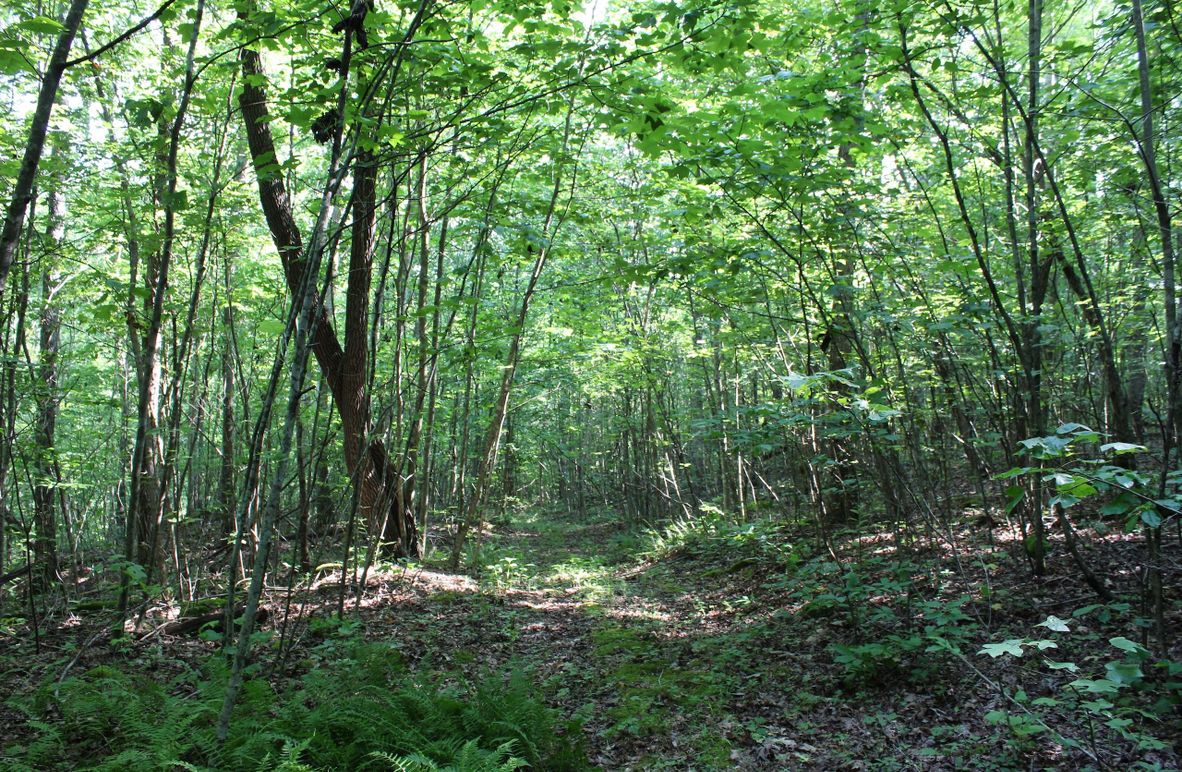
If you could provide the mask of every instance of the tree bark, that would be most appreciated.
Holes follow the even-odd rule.
[[[373,240],[375,166],[372,159],[360,154],[354,173],[354,220],[346,302],[346,345],[342,349],[321,296],[312,288],[310,347],[337,406],[345,438],[345,460],[350,474],[360,488],[360,505],[366,513],[371,529],[382,528],[382,514],[395,500],[388,488],[397,481],[397,474],[381,441],[368,438],[370,419],[366,380],[368,349],[366,337]],[[282,175],[275,168],[276,153],[262,81],[266,78],[258,52],[246,48],[242,53],[243,87],[239,100],[252,159],[255,165],[260,202],[272,239],[279,253],[290,292],[298,293],[303,283],[306,266],[303,243]],[[399,532],[401,552],[417,556],[417,540],[413,518],[401,518]]]
[[[1042,347],[1040,330],[1042,307],[1047,291],[1049,273],[1040,261],[1037,182],[1035,169],[1041,56],[1042,14],[1042,0],[1028,0],[1028,73],[1023,170],[1025,192],[1028,262],[1031,279],[1031,305],[1029,317],[1025,320],[1024,341],[1028,431],[1035,437],[1045,434],[1045,417],[1042,401]],[[1042,509],[1042,483],[1039,475],[1034,475],[1031,489],[1032,502],[1029,511],[1033,542],[1027,546],[1036,576],[1045,573],[1046,540]]]
[[[55,179],[47,197],[47,218],[41,270],[42,302],[39,343],[40,351],[36,437],[34,500],[34,518],[37,535],[34,544],[34,559],[43,588],[49,589],[59,578],[55,501],[58,489],[56,477],[55,438],[58,413],[58,363],[61,321],[55,295],[58,289],[58,275],[54,265],[58,259],[57,253],[63,240],[64,226],[61,194]]]
[[[1165,371],[1167,379],[1167,404],[1163,461],[1158,494],[1164,494],[1168,469],[1173,468],[1170,459],[1171,449],[1177,446],[1182,410],[1180,403],[1180,381],[1182,377],[1182,337],[1178,329],[1174,247],[1171,215],[1156,160],[1153,106],[1148,48],[1141,0],[1132,0],[1132,21],[1136,36],[1142,129],[1139,146],[1151,187],[1161,244],[1167,345]],[[1165,619],[1164,596],[1161,566],[1161,528],[1146,525],[1148,553],[1146,580],[1153,613],[1158,652],[1163,654],[1170,647]],[[1170,513],[1163,511],[1162,515],[1167,518]]]
[[[16,184],[0,234],[0,291],[3,287],[15,256],[26,213],[34,193],[36,176],[48,131],[50,118],[70,50],[89,0],[73,0],[67,12],[62,29],[41,81],[41,86]]]

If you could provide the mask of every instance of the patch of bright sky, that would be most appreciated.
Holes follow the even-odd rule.
[[[586,0],[581,11],[574,15],[575,20],[587,27],[600,23],[606,20],[610,0]]]

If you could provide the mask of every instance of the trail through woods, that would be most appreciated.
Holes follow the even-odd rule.
[[[951,535],[944,548],[898,554],[892,534],[883,532],[838,544],[839,565],[783,533],[750,528],[664,544],[658,556],[636,557],[643,537],[612,519],[581,521],[567,516],[521,514],[486,533],[480,539],[484,569],[477,578],[417,567],[376,576],[355,634],[392,641],[417,667],[468,674],[526,669],[564,716],[582,721],[591,763],[605,769],[965,769],[1076,768],[1093,762],[1087,754],[1052,744],[1018,745],[985,716],[1013,707],[1007,696],[1026,688],[1030,699],[1053,694],[1051,681],[977,653],[981,644],[1016,636],[1001,631],[1049,632],[1036,626],[1051,612],[1070,618],[1073,606],[1086,608],[1093,600],[1084,583],[1066,579],[1067,554],[1055,552],[1063,574],[1041,583],[1030,583],[1025,563],[1000,546],[990,549],[983,530],[966,528]],[[946,626],[949,639],[963,632],[964,661],[926,652],[930,639],[913,648],[909,637],[933,624]],[[1171,753],[1123,752],[1101,739],[1103,765],[1114,768],[1153,758],[1176,762]],[[1116,575],[1136,545],[1119,539],[1105,542],[1093,558]],[[1071,620],[1071,629],[1102,641],[1119,622],[1089,615]],[[1087,746],[1086,731],[1107,732],[1099,725],[1060,725],[1053,728]],[[1099,661],[1104,651],[1065,644],[1057,656]],[[842,647],[867,646],[862,657],[842,656]]]
[[[727,525],[687,522],[657,532],[625,527],[616,519],[518,512],[477,534],[474,574],[449,573],[437,563],[386,566],[372,573],[355,614],[351,595],[344,618],[333,617],[340,596],[339,571],[325,569],[312,583],[269,588],[263,601],[271,644],[258,657],[262,675],[280,695],[362,642],[396,650],[393,668],[461,684],[523,672],[559,717],[558,731],[583,740],[588,763],[600,769],[925,769],[1128,768],[1135,763],[1176,767],[1177,722],[1152,722],[1160,748],[1131,743],[1110,725],[1070,710],[1040,711],[1041,706],[1060,704],[1070,677],[1089,675],[1114,658],[1104,641],[1123,641],[1131,608],[1096,605],[1082,580],[1070,578],[1065,550],[1051,549],[1051,578],[1034,582],[1001,527],[992,534],[968,525],[932,542],[885,531],[835,541],[831,552],[765,520]],[[37,730],[13,708],[46,700],[68,677],[107,672],[102,666],[145,672],[183,698],[197,696],[184,677],[217,651],[216,635],[203,640],[175,621],[176,609],[154,609],[143,620],[136,643],[113,647],[99,615],[82,612],[77,601],[42,633],[38,657],[29,636],[7,633],[0,689],[13,696],[0,713],[0,732],[12,744],[32,742]],[[1100,574],[1124,580],[1137,544],[1118,536],[1093,536],[1098,547],[1090,556]],[[1016,645],[1030,647],[1025,660],[987,655]],[[1058,659],[1080,663],[1070,674],[1045,665]],[[1012,724],[1022,714],[1039,724]],[[1040,662],[1033,648],[1055,655]],[[79,745],[66,753],[97,752]]]

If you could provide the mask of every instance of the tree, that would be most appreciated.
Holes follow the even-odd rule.
[[[4,288],[20,239],[27,209],[33,197],[37,173],[49,128],[52,109],[56,100],[61,79],[65,71],[70,50],[90,0],[72,0],[63,22],[59,25],[60,31],[43,76],[15,188],[5,214],[3,225],[0,229],[0,291]]]

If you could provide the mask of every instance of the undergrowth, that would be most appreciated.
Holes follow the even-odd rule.
[[[782,523],[772,518],[755,518],[748,520],[731,515],[712,505],[703,503],[698,512],[676,518],[657,529],[649,529],[646,533],[647,546],[641,553],[651,560],[663,560],[682,557],[712,558],[729,561],[727,570],[736,570],[752,566],[792,568],[800,562],[800,557],[794,546],[785,536]]]
[[[492,676],[471,684],[452,685],[405,669],[400,655],[387,645],[356,643],[342,649],[339,656],[320,664],[279,694],[265,680],[247,680],[236,707],[229,737],[219,744],[214,733],[227,677],[224,663],[214,658],[165,686],[144,675],[104,665],[58,684],[49,681],[29,697],[8,699],[8,704],[26,715],[34,737],[23,745],[2,748],[0,770],[85,769],[100,770],[211,769],[298,772],[322,769],[497,772],[525,767],[554,770],[586,768],[585,755],[572,738],[582,738],[578,726],[568,724],[560,735],[554,715],[536,696],[531,682],[519,671],[506,678]]]
[[[1137,757],[1168,753],[1177,733],[1176,715],[1182,702],[1182,663],[1164,656],[1153,657],[1144,646],[1120,635],[1145,629],[1151,622],[1132,613],[1129,601],[1081,606],[1071,616],[1087,621],[1078,628],[1051,615],[1040,625],[1060,634],[1032,639],[1018,637],[1036,610],[1013,586],[996,587],[972,574],[954,575],[944,564],[919,552],[869,552],[838,540],[835,553],[795,544],[779,522],[768,518],[743,519],[706,504],[699,511],[647,532],[649,561],[692,563],[697,576],[715,581],[733,576],[738,581],[720,603],[739,620],[752,607],[772,612],[711,637],[698,637],[698,667],[712,665],[720,676],[740,671],[766,672],[771,665],[760,662],[759,648],[787,634],[817,659],[815,682],[841,699],[863,706],[865,721],[876,715],[870,706],[908,692],[928,695],[946,711],[955,709],[948,698],[957,694],[965,721],[976,710],[998,746],[1018,759],[1062,752],[1085,766],[1161,769],[1160,762]],[[648,672],[631,661],[620,667],[623,698],[613,726],[640,736],[665,730],[657,698],[687,685],[662,673],[661,690],[642,690]],[[916,752],[967,761],[969,739],[953,738]],[[600,653],[611,654],[626,644],[639,653],[646,649],[614,630],[603,630],[596,641]]]

